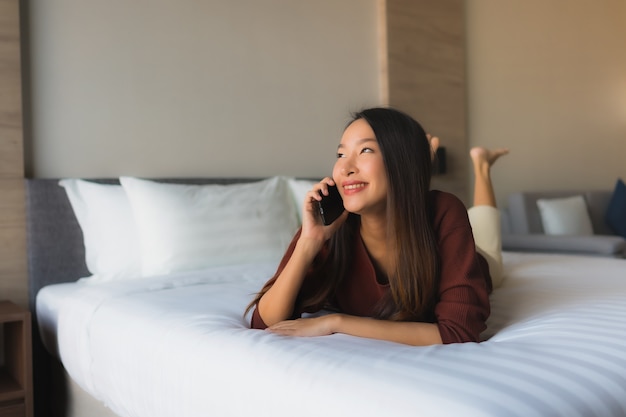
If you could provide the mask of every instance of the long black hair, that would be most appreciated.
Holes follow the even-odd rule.
[[[432,168],[431,147],[425,132],[421,125],[411,117],[400,111],[388,108],[371,108],[355,114],[354,120],[363,119],[369,124],[375,135],[382,153],[388,182],[387,205],[387,222],[388,238],[395,246],[395,273],[389,277],[390,291],[378,307],[378,316],[382,318],[401,320],[418,320],[433,319],[429,316],[436,302],[439,283],[439,262],[438,247],[433,225],[431,204],[429,196]]]

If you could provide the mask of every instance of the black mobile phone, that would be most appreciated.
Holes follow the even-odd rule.
[[[340,194],[336,186],[328,186],[328,196],[323,195],[320,190],[320,195],[322,196],[322,200],[319,203],[319,209],[322,220],[324,225],[329,225],[333,222],[343,213],[344,209],[342,199]]]

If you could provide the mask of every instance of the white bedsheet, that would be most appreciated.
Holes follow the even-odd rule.
[[[350,416],[626,416],[626,260],[599,258],[505,253],[505,282],[492,295],[492,314],[484,342],[426,347],[414,347],[341,335],[312,338],[290,338],[250,329],[241,314],[252,295],[273,272],[275,265],[250,265],[115,283],[82,286],[72,291],[70,304],[66,292],[61,307],[40,307],[50,289],[43,289],[38,298],[38,310],[56,311],[59,353],[68,371],[78,384],[123,417],[220,416]],[[54,320],[48,320],[47,325],[54,327]]]

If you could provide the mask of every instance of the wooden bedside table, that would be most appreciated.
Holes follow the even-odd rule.
[[[31,326],[30,312],[8,301],[0,301],[0,340],[3,344],[0,348],[0,393],[0,417],[33,417],[32,363]]]

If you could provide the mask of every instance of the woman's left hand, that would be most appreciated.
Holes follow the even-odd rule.
[[[329,335],[335,333],[333,329],[333,325],[336,314],[332,314],[319,317],[311,318],[302,318],[294,320],[288,320],[277,323],[267,328],[270,332],[282,335],[308,337]]]

